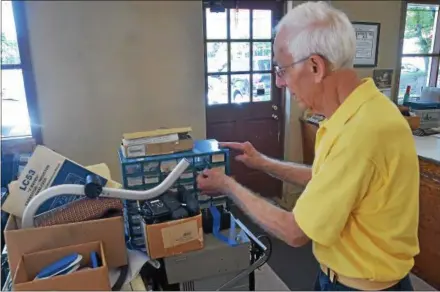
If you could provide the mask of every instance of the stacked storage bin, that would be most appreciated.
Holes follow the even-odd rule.
[[[229,150],[218,148],[218,142],[215,140],[199,140],[194,142],[194,147],[192,151],[189,151],[166,155],[149,156],[138,158],[125,158],[119,149],[119,155],[121,167],[123,186],[126,189],[139,190],[145,190],[150,189],[160,184],[178,163],[182,159],[186,159],[190,162],[190,166],[181,176],[172,188],[182,185],[188,190],[197,192],[196,178],[200,172],[207,168],[218,168],[230,176],[229,154]],[[124,216],[126,232],[129,242],[133,248],[138,249],[145,250],[145,243],[142,229],[141,218],[139,214],[139,201],[125,200],[124,205]],[[202,209],[208,207],[212,204],[219,205],[229,208],[230,201],[225,197],[219,197],[213,198],[206,196],[199,195],[198,197]]]

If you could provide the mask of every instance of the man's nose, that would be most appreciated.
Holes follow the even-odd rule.
[[[287,85],[285,80],[283,79],[285,78],[280,78],[277,74],[276,76],[276,86],[279,88],[285,88]]]

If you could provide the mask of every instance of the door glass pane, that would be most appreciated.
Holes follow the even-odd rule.
[[[438,15],[439,7],[438,5],[418,4],[408,4],[407,9],[405,29],[403,48],[403,54],[432,53],[434,45],[434,36],[438,34],[439,28],[436,29],[436,25],[435,25]]]
[[[403,98],[407,86],[411,86],[410,97],[420,97],[422,87],[428,86],[428,75],[430,71],[432,58],[428,57],[402,57],[400,80],[398,98]]]
[[[271,73],[266,73],[268,74],[253,74],[253,102],[270,101],[271,99]]]
[[[1,27],[1,64],[20,64],[20,60],[18,47],[17,40],[15,24],[12,7],[11,1],[1,1],[2,14]]]
[[[256,42],[254,43],[253,44],[253,66],[252,70],[255,71],[270,71],[272,66],[271,62],[272,56],[272,51],[271,42]]]
[[[227,22],[226,9],[225,12],[211,12],[209,8],[207,8],[206,11],[206,37],[208,40],[211,39],[226,39],[227,37]]]
[[[208,105],[221,104],[227,104],[228,102],[228,80],[226,75],[215,75],[211,76],[208,76]]]
[[[222,72],[226,72],[227,70],[227,43],[225,42],[208,42],[207,45],[207,65],[208,71],[209,73]]]
[[[29,118],[22,73],[21,69],[16,69],[12,70],[2,70],[1,79],[1,130],[2,137],[9,137],[26,136],[31,135],[30,119]]]
[[[270,10],[253,10],[253,14],[252,25],[253,33],[252,38],[255,39],[271,39],[272,35],[272,11]]]
[[[249,39],[250,37],[250,10],[246,9],[230,9],[230,33],[231,39]]]
[[[250,44],[247,42],[235,42],[231,43],[231,71],[235,72],[238,71],[250,71]]]
[[[234,103],[238,103],[249,102],[250,100],[250,75],[248,74],[234,74],[236,75],[231,75],[231,102]]]

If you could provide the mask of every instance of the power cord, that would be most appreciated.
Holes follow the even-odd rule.
[[[272,241],[268,235],[264,234],[257,236],[257,239],[260,240],[264,238],[268,239],[267,240],[267,244],[266,246],[267,248],[267,252],[266,250],[267,255],[265,261],[261,263],[258,267],[259,268],[265,264],[267,263],[270,258],[272,254]]]

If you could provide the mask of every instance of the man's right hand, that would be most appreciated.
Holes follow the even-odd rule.
[[[234,142],[223,142],[218,144],[220,145],[218,146],[232,149],[241,152],[241,154],[237,155],[235,159],[244,163],[248,167],[254,169],[261,169],[265,160],[265,156],[256,150],[253,145],[249,142],[240,143]]]

